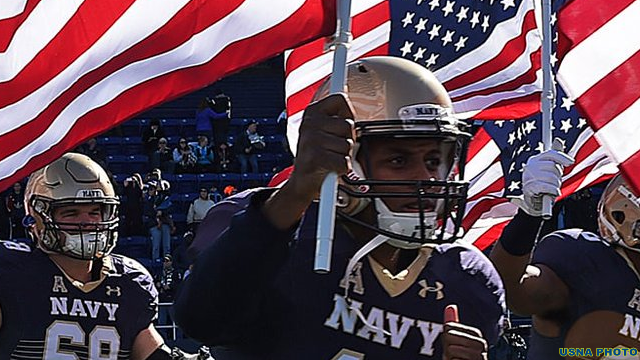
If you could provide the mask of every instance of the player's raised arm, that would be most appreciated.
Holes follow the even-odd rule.
[[[309,105],[305,110],[300,130],[297,155],[294,164],[294,169],[287,183],[278,191],[264,204],[263,212],[272,224],[279,229],[286,229],[297,223],[313,200],[317,198],[323,180],[329,172],[335,172],[341,175],[346,173],[351,167],[351,161],[350,157],[354,142],[353,115],[349,102],[345,94],[334,94]]]
[[[498,242],[492,251],[491,257],[504,282],[508,305],[514,312],[526,315],[551,311],[567,307],[568,293],[566,286],[553,271],[543,265],[530,265],[531,252],[537,239],[542,222],[541,204],[543,195],[559,196],[561,184],[563,168],[572,164],[573,160],[567,154],[554,150],[550,150],[531,157],[525,166],[523,176],[523,197],[513,200],[520,208],[517,214],[505,229]]]

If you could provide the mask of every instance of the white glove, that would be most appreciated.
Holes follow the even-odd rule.
[[[524,167],[524,171],[522,176],[523,196],[510,200],[531,216],[542,216],[542,201],[543,195],[549,195],[555,198],[561,195],[562,178],[564,167],[572,165],[575,161],[574,159],[562,151],[563,146],[559,139],[555,139],[551,150],[545,151],[537,155],[530,157]]]

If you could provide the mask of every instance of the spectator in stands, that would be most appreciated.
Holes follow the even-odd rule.
[[[214,156],[213,151],[210,146],[207,136],[200,134],[198,137],[198,142],[195,147],[195,151],[197,159],[196,169],[198,173],[213,172],[215,167],[214,164]]]
[[[170,213],[169,208],[162,208],[158,207],[156,211],[155,226],[150,228],[150,232],[152,243],[152,260],[159,261],[161,252],[166,255],[171,253],[171,235],[175,232],[176,228]]]
[[[9,216],[5,201],[0,201],[0,239],[10,239],[10,223]],[[5,195],[4,192],[0,192],[0,199],[5,199]]]
[[[228,143],[224,142],[219,144],[216,149],[217,149],[217,159],[216,163],[217,167],[217,172],[220,173],[233,172],[233,159],[234,159],[232,147],[230,147]]]
[[[193,201],[188,210],[187,219],[187,223],[191,231],[196,234],[199,225],[202,221],[211,207],[215,206],[215,202],[209,198],[209,194],[207,188],[202,187],[199,191],[199,197]]]
[[[277,134],[282,135],[282,146],[286,155],[291,158],[293,158],[293,156],[287,136],[288,118],[286,110],[285,108],[278,117],[276,121],[277,123]]]
[[[231,117],[231,99],[226,95],[220,89],[216,89],[214,98],[213,99],[213,109],[215,113],[213,123],[214,137],[214,144],[218,146],[223,143],[226,143],[228,139],[229,128]]]
[[[123,205],[124,219],[124,233],[129,236],[139,236],[144,235],[143,218],[143,184],[141,175],[139,173],[135,173],[131,176],[124,180],[124,196],[126,200]]]
[[[98,144],[96,138],[90,138],[86,143],[79,147],[79,151],[83,154],[88,156],[106,170],[106,159],[107,155],[105,150],[100,146]]]
[[[169,181],[165,179],[162,178],[162,171],[158,168],[154,168],[149,175],[149,181],[155,181],[157,186],[158,193],[161,194],[168,196],[170,193],[171,185]]]
[[[241,168],[241,173],[247,173],[248,171],[249,163],[251,166],[252,173],[259,173],[257,154],[263,151],[266,145],[263,137],[257,131],[257,122],[254,121],[249,124],[244,132],[239,136],[237,145],[238,151],[238,156]]]
[[[162,171],[169,174],[174,174],[175,163],[173,161],[173,155],[168,145],[167,139],[163,137],[159,139],[158,143],[158,147],[156,151],[152,154],[151,160],[151,164],[153,168],[158,168]]]
[[[209,191],[209,198],[215,203],[217,203],[223,200],[223,195],[219,192],[217,187],[215,185],[211,187]]]
[[[197,160],[193,147],[188,143],[186,138],[183,137],[179,139],[178,145],[173,151],[173,160],[175,164],[175,173],[191,173],[195,172]]]
[[[172,303],[176,292],[182,279],[182,274],[173,266],[172,255],[166,254],[163,258],[162,270],[155,278],[155,285],[158,290],[159,300],[160,304],[167,304]],[[169,312],[170,307],[167,305],[160,305],[158,309],[158,325],[167,325],[171,323],[171,320]],[[165,334],[165,338],[168,338],[169,332],[165,329],[159,330]]]
[[[9,238],[11,239],[26,238],[25,228],[23,226],[22,221],[25,215],[23,185],[19,182],[14,182],[12,189],[6,197],[5,200],[5,205],[8,212],[10,224],[10,229]]]
[[[212,124],[214,123],[216,114],[213,109],[214,105],[212,100],[208,97],[206,97],[201,100],[199,107],[196,111],[195,119],[196,121],[196,132],[199,136],[201,134],[210,137],[214,135]]]
[[[193,261],[189,256],[187,250],[192,243],[194,238],[194,233],[190,231],[186,231],[183,236],[182,240],[176,247],[173,251],[173,266],[182,274],[184,274]]]
[[[225,199],[227,197],[229,197],[238,193],[238,189],[235,186],[231,185],[227,185],[224,189],[223,191]]]
[[[162,244],[164,254],[170,253],[170,237],[175,228],[169,212],[169,203],[168,196],[158,193],[158,186],[156,181],[152,181],[147,184],[147,192],[144,196],[143,207],[143,222],[148,231],[151,238],[152,252],[152,260],[156,261],[160,261],[160,249]]]
[[[165,137],[165,133],[160,125],[160,121],[156,118],[150,120],[149,127],[143,130],[142,137],[142,141],[143,145],[146,155],[150,156],[157,150],[158,146],[159,139]]]

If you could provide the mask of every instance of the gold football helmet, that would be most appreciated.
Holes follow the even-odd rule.
[[[346,92],[353,106],[356,135],[352,165],[353,171],[341,179],[338,215],[348,220],[370,228],[382,235],[389,237],[388,243],[399,248],[416,248],[428,243],[452,242],[459,233],[467,193],[468,183],[455,179],[463,179],[466,151],[470,137],[467,123],[456,118],[453,114],[451,101],[446,90],[431,72],[421,65],[402,58],[386,56],[376,56],[355,61],[347,65]],[[438,178],[397,180],[373,179],[367,159],[371,140],[388,138],[401,139],[421,138],[435,139],[446,158],[438,167]],[[385,198],[418,198],[419,210],[415,212],[399,212],[390,210]],[[363,210],[372,201],[377,213],[377,224],[368,226],[352,216]],[[314,95],[315,101],[328,95],[330,83],[328,78]],[[430,202],[437,203],[428,210],[422,205]],[[375,187],[397,191],[376,191]]]
[[[111,252],[117,242],[118,215],[117,211],[119,203],[112,184],[105,170],[87,156],[75,153],[68,153],[49,165],[31,175],[25,191],[25,207],[30,218],[29,232],[36,243],[45,251],[61,253],[74,258],[89,260],[103,257]],[[62,223],[54,220],[54,212],[57,208],[84,204],[100,204],[102,221],[89,223]]]
[[[621,174],[619,174],[612,179],[605,189],[600,200],[598,207],[599,212],[598,223],[601,236],[611,243],[619,245],[635,251],[640,252],[640,198],[637,193],[627,184]]]

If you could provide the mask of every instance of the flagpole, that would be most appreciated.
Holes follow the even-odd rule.
[[[543,148],[545,151],[551,149],[552,139],[552,108],[555,97],[552,80],[551,57],[552,42],[551,27],[551,0],[542,0],[542,52],[543,90],[541,99],[542,117],[542,122],[541,127]],[[549,195],[544,195],[542,201],[542,216],[545,220],[549,220],[552,215],[553,197]]]
[[[318,273],[327,273],[330,271],[332,244],[334,235],[337,191],[337,173],[331,172],[325,178],[321,187],[320,200],[318,214],[318,220],[314,271]],[[335,40],[333,45],[334,47],[333,68],[330,80],[330,93],[344,92],[346,80],[346,71],[347,53],[351,38],[351,18],[350,14],[351,6],[351,0],[337,0],[337,23]]]

